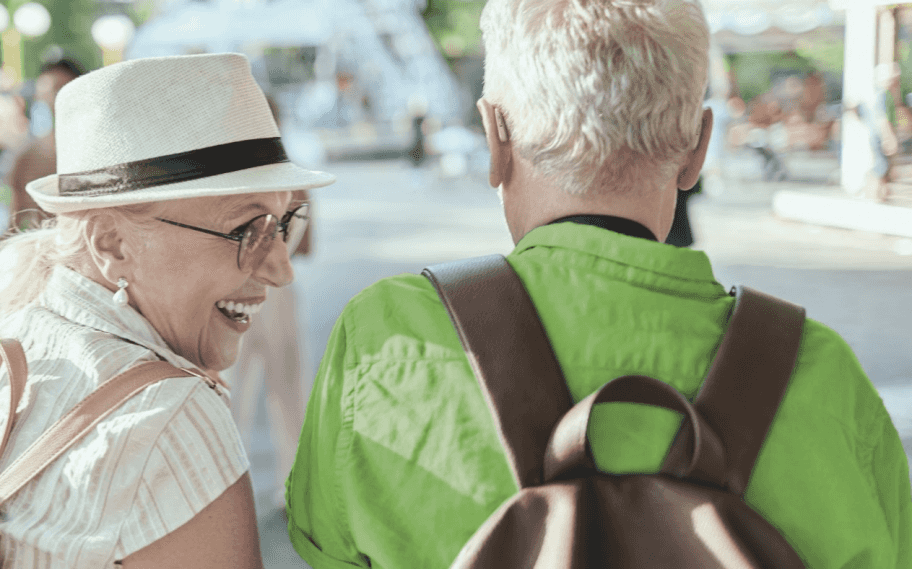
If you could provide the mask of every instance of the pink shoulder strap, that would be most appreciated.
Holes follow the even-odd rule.
[[[49,428],[21,455],[0,474],[0,506],[4,503],[74,444],[94,428],[97,423],[129,399],[150,385],[164,379],[189,375],[205,378],[201,371],[178,368],[164,361],[141,363],[106,381]],[[21,362],[15,374],[23,379],[19,382],[19,395],[14,399],[20,398],[25,376],[25,359],[20,347],[17,354],[10,357],[10,353],[15,352],[18,344],[11,351],[4,340],[2,345],[6,352],[2,354],[6,362],[13,362],[12,369]],[[12,411],[4,440],[4,446],[14,417]],[[11,402],[11,409],[16,410]]]
[[[27,378],[28,369],[24,353],[20,343],[13,339],[0,339],[0,364],[6,363],[10,381],[10,395],[9,414],[2,440],[0,444],[0,459],[2,457],[7,445],[13,425],[16,410],[24,390]]]

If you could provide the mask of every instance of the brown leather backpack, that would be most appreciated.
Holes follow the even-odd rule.
[[[754,464],[790,378],[795,363],[805,316],[804,309],[744,287],[737,288],[736,306],[712,367],[693,403],[669,385],[654,378],[632,375],[610,380],[601,389],[574,405],[557,361],[533,305],[516,274],[502,256],[494,255],[428,267],[423,274],[432,281],[451,317],[495,419],[503,445],[520,491],[487,519],[462,550],[450,568],[672,568],[680,569],[805,568],[801,559],[777,529],[744,502],[743,497]],[[683,413],[685,420],[658,474],[609,475],[596,470],[585,435],[593,405],[611,401],[654,405]]]

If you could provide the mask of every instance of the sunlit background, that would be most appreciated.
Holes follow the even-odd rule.
[[[473,102],[481,93],[482,51],[477,23],[483,2],[471,0],[4,0],[1,7],[3,116],[0,126],[0,149],[14,148],[25,135],[23,121],[15,119],[17,101],[27,119],[34,79],[41,64],[67,54],[92,69],[128,58],[236,50],[249,56],[262,87],[278,102],[287,130],[298,133],[287,141],[300,160],[314,165],[325,160],[389,157],[409,152],[420,126],[425,153],[446,177],[483,171],[487,164]],[[726,152],[748,150],[761,160],[762,178],[838,185],[851,195],[862,193],[874,159],[866,141],[866,124],[845,110],[859,105],[873,109],[877,103],[876,66],[896,62],[901,80],[888,88],[887,112],[901,142],[894,175],[898,182],[908,174],[905,159],[912,147],[912,123],[907,100],[912,89],[912,63],[909,56],[912,10],[907,5],[871,0],[706,0],[704,4],[713,34],[711,87],[707,97],[720,124],[707,168],[711,191],[723,191],[717,178]],[[828,158],[827,167],[804,172],[803,159]],[[792,153],[799,157],[793,173],[785,164]]]
[[[332,325],[346,302],[361,289],[382,277],[465,256],[510,251],[512,246],[495,192],[487,186],[488,155],[474,103],[482,89],[483,57],[478,20],[484,2],[471,0],[0,0],[2,74],[0,78],[0,179],[4,178],[17,151],[47,128],[47,111],[34,104],[36,75],[43,63],[70,56],[91,70],[130,58],[226,51],[245,52],[263,89],[276,102],[285,146],[294,162],[337,174],[337,184],[314,192],[314,254],[295,261],[300,339],[311,381]],[[835,328],[848,340],[888,406],[909,454],[912,445],[912,151],[912,4],[867,0],[703,0],[712,32],[710,85],[705,102],[715,113],[713,140],[703,173],[702,193],[692,200],[691,218],[697,247],[707,252],[723,285],[743,282],[806,306],[809,315]],[[302,567],[284,534],[283,521],[270,512],[271,473],[276,468],[262,401],[257,434],[250,452],[266,567]],[[872,139],[878,128],[890,128],[896,143],[885,188],[878,188]],[[10,190],[0,185],[0,225],[4,225]],[[889,125],[874,124],[879,112]]]

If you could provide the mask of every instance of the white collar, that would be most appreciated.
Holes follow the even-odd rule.
[[[54,268],[51,276],[38,301],[41,306],[72,322],[110,334],[153,351],[157,355],[173,365],[183,368],[196,368],[194,364],[173,352],[147,319],[130,306],[122,307],[113,302],[113,293],[98,283],[68,268],[59,265]]]

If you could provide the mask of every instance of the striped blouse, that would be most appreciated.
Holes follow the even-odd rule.
[[[226,391],[212,389],[196,377],[175,377],[150,386],[120,407],[4,505],[0,522],[0,566],[6,568],[106,568],[181,526],[225,491],[249,469],[249,463],[228,408]],[[193,367],[191,363],[172,352],[146,319],[131,308],[114,305],[111,291],[71,270],[58,266],[37,302],[0,320],[0,337],[14,337],[22,342],[29,365],[28,383],[19,406],[10,443],[0,462],[0,471],[18,457],[44,430],[103,382],[140,361],[165,360],[178,367]],[[6,366],[0,370],[0,433],[6,426],[10,393]]]

